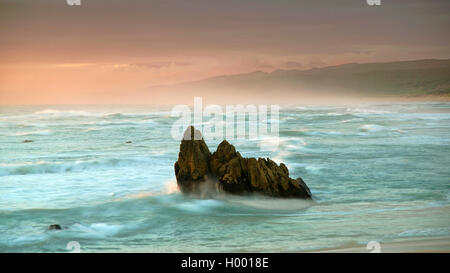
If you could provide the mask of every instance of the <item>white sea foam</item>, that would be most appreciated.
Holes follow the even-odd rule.
[[[290,155],[291,153],[287,151],[280,151],[276,156],[271,159],[276,162],[278,164],[285,162],[285,157]]]
[[[178,186],[176,180],[170,179],[172,180],[167,181],[165,185],[165,193],[167,194],[171,194],[176,193],[180,191]]]
[[[360,127],[360,131],[367,132],[377,132],[385,130],[386,128],[383,126],[375,124],[365,124]]]
[[[315,164],[305,163],[291,163],[290,166],[295,167],[300,167],[313,174],[318,174],[322,171],[321,170],[325,168],[324,166]]]
[[[277,136],[268,136],[266,137],[262,137],[260,141],[259,142],[259,148],[260,146],[261,150],[270,151],[274,151],[278,150],[280,145],[285,142],[287,140]]]
[[[431,228],[417,229],[413,229],[402,232],[397,236],[401,237],[418,237],[437,236],[450,236],[450,228],[448,227],[445,227],[441,228]]]
[[[309,131],[305,132],[306,135],[315,136],[336,136],[343,135],[343,133],[342,132],[334,131]]]
[[[375,114],[389,114],[394,113],[394,112],[383,110],[379,110],[364,108],[348,108],[347,107],[346,112],[354,114],[366,115]]]
[[[340,123],[345,123],[358,122],[364,120],[361,118],[350,118],[352,119],[348,119],[340,121],[338,122]]]
[[[92,238],[103,238],[112,237],[116,235],[122,230],[125,228],[123,225],[110,224],[102,223],[94,223],[92,224],[85,225],[81,224],[75,224],[70,226],[68,230],[72,232],[76,232],[77,233],[77,237]]]
[[[180,210],[192,213],[206,213],[212,211],[210,210],[223,205],[223,202],[219,200],[213,199],[206,199],[202,200],[198,199],[192,199],[187,201],[176,204],[176,208]]]
[[[255,195],[255,196],[250,197],[228,196],[226,200],[230,202],[249,207],[267,210],[277,210],[292,211],[296,211],[310,207],[314,205],[314,201],[310,200],[296,199],[284,199],[267,197],[263,196],[259,196]]]
[[[46,109],[44,110],[38,111],[33,113],[33,115],[40,115],[63,116],[99,116],[102,114],[100,113],[96,113],[85,111],[65,110],[67,111],[62,110]]]
[[[28,131],[15,133],[7,134],[5,135],[10,136],[24,136],[43,135],[49,135],[55,132],[52,130],[38,130],[36,131]]]
[[[177,193],[180,191],[178,186],[176,180],[171,179],[171,180],[166,181],[162,190],[160,191],[147,191],[134,193],[126,195],[124,198],[119,198],[114,201],[119,201],[129,199],[138,199],[147,198],[153,196],[168,195],[172,194]],[[114,196],[115,194],[111,195]]]
[[[85,160],[77,160],[70,162],[50,162],[44,161],[13,163],[0,163],[0,176],[17,175],[37,174],[52,173],[80,172],[91,169],[103,169],[132,166],[136,166],[140,164],[150,164],[154,162],[150,159],[140,158],[132,159],[134,158],[122,159],[111,158],[109,159]]]

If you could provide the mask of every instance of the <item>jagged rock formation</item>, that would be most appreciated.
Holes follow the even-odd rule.
[[[235,194],[239,194],[258,193],[275,197],[294,198],[302,198],[311,199],[311,194],[309,189],[300,177],[296,180],[289,177],[289,172],[286,166],[282,162],[279,166],[273,161],[268,158],[266,159],[244,158],[236,151],[234,146],[224,140],[212,155],[209,150],[199,131],[190,125],[186,131],[180,146],[179,158],[175,165],[175,172],[178,184],[182,193],[200,193],[202,182],[209,181],[216,183],[215,188],[218,191]]]

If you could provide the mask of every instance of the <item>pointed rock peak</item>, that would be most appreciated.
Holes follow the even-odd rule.
[[[199,190],[199,182],[204,182],[206,177],[209,172],[209,163],[211,154],[205,142],[202,138],[201,132],[190,125],[186,130],[180,145],[180,150],[178,155],[178,159],[174,166],[177,182],[179,187],[182,192],[195,192]]]
[[[235,151],[235,147],[226,140],[223,140],[219,145],[217,149],[218,150],[231,150]]]
[[[231,158],[236,156],[236,150],[234,146],[228,142],[229,141],[223,140],[219,145],[215,153],[216,157],[221,159],[223,158],[228,160]]]
[[[203,138],[201,133],[199,130],[195,129],[195,127],[191,125],[192,126],[188,126],[184,133],[183,138],[183,140],[202,140]]]

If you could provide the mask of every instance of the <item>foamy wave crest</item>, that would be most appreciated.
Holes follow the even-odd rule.
[[[384,126],[373,124],[365,124],[367,125],[363,125],[360,127],[360,131],[367,132],[375,132],[384,131],[386,128]]]
[[[114,201],[120,201],[126,199],[140,199],[150,197],[152,196],[165,195],[177,193],[179,192],[179,188],[177,184],[176,180],[170,180],[166,182],[164,187],[162,191],[152,192],[141,192],[130,194],[125,196],[125,198],[119,198]]]
[[[321,172],[321,170],[325,168],[324,166],[310,164],[300,163],[293,163],[289,165],[293,167],[298,167],[302,168],[306,171],[310,173],[317,174]]]
[[[165,193],[167,194],[171,194],[176,193],[180,191],[177,183],[176,180],[170,180],[166,183],[165,188]]]
[[[144,112],[140,113],[124,112],[103,112],[101,111],[95,112],[79,110],[64,110],[47,109],[35,112],[29,115],[22,115],[25,116],[35,116],[43,118],[48,117],[52,118],[59,117],[74,117],[78,116],[83,117],[93,117],[111,119],[136,118],[147,118],[151,119],[152,118],[161,116],[166,114],[166,112]]]
[[[355,122],[359,122],[363,120],[362,118],[350,118],[352,119],[348,119],[340,121],[338,122],[340,123],[348,123]]]
[[[70,162],[48,162],[44,161],[20,163],[0,164],[0,176],[17,175],[40,174],[55,173],[78,172],[93,169],[107,169],[115,167],[120,167],[133,166],[137,164],[151,164],[151,160],[135,159],[116,159],[91,160]]]
[[[129,228],[133,228],[125,225],[121,225],[101,223],[94,223],[87,225],[79,224],[75,224],[69,227],[70,230],[77,232],[78,236],[86,238],[105,238],[115,236],[122,231],[126,231]]]
[[[335,131],[308,131],[304,132],[305,135],[314,136],[336,136],[343,135],[343,133]]]
[[[353,114],[360,115],[380,114],[390,114],[394,112],[382,110],[378,110],[363,108],[347,108],[346,111]]]
[[[291,153],[284,151],[286,152],[279,152],[276,156],[271,159],[278,164],[283,163],[284,161],[285,156],[287,156]]]
[[[151,119],[165,114],[166,113],[162,114],[161,112],[146,112],[140,113],[114,112],[115,113],[111,113],[103,114],[102,117],[107,118],[113,119],[130,118],[146,118]]]
[[[400,233],[398,236],[403,237],[419,237],[438,236],[450,236],[450,228],[448,227],[445,227],[441,228],[434,228],[416,229],[408,230]]]
[[[45,110],[34,112],[33,115],[50,116],[48,115],[55,116],[57,115],[62,116],[98,116],[102,114],[85,111],[65,110],[67,111],[62,110],[46,109]]]
[[[285,199],[275,198],[255,195],[247,197],[231,196],[227,196],[225,200],[232,203],[236,203],[242,205],[253,208],[268,210],[289,211],[296,211],[310,207],[314,205],[314,201],[309,200],[295,199]]]
[[[27,120],[29,123],[32,119],[34,123],[37,120],[51,120],[55,119],[78,118],[84,118],[95,117],[93,118],[101,117],[105,113],[97,112],[93,112],[77,110],[63,110],[47,109],[43,110],[29,113],[21,113],[9,115],[1,118],[5,120],[24,122],[22,121]]]
[[[53,133],[53,131],[51,130],[40,130],[36,131],[28,131],[15,133],[7,134],[3,134],[6,136],[26,136],[43,135],[49,135]]]

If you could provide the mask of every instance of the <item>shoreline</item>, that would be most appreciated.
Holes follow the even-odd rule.
[[[435,237],[431,238],[425,237],[421,239],[415,238],[410,240],[398,241],[384,242],[380,242],[380,249],[379,253],[450,253],[450,237]],[[371,253],[373,248],[367,249],[367,245],[360,244],[352,246],[332,248],[321,249],[310,251],[300,251],[306,253]]]

